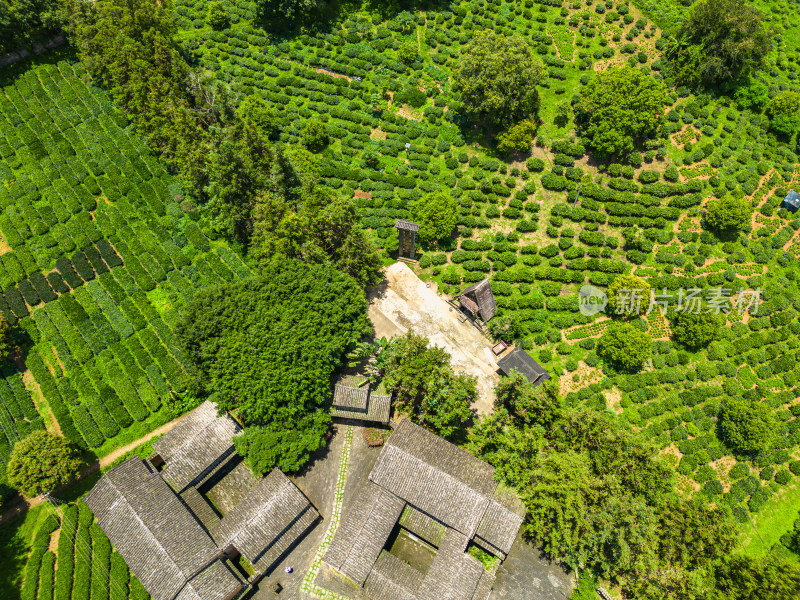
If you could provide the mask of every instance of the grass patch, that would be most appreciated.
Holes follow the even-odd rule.
[[[146,419],[140,422],[135,422],[129,427],[121,431],[120,434],[110,439],[106,439],[102,445],[93,450],[93,453],[96,458],[101,458],[109,454],[118,448],[135,441],[171,420],[167,410],[163,407],[157,412],[152,414]]]
[[[0,526],[0,570],[0,588],[3,592],[2,597],[6,600],[19,600],[25,567],[35,533],[50,513],[46,506],[40,505],[31,509],[22,517]]]
[[[467,550],[467,554],[478,560],[484,567],[488,571],[493,569],[500,561],[499,557],[497,557],[485,551],[479,547],[473,544],[470,544]]]
[[[748,522],[742,525],[742,533],[740,537],[744,553],[751,556],[757,556],[768,550],[780,541],[780,537],[793,528],[793,523],[800,511],[800,479],[793,478],[784,489],[773,495],[758,513],[751,515],[756,530],[755,532]]]

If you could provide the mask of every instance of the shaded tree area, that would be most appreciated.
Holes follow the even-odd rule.
[[[765,58],[771,48],[771,36],[764,23],[762,13],[750,3],[737,0],[702,0],[693,6],[688,19],[683,24],[673,45],[667,52],[676,78],[681,82],[694,85],[700,83],[710,86],[733,83],[757,71],[764,63]]]
[[[550,381],[535,389],[516,372],[498,384],[496,412],[480,420],[470,435],[469,449],[496,467],[500,480],[518,490],[527,510],[524,532],[548,553],[574,566],[580,565],[619,583],[627,596],[645,599],[700,599],[713,585],[708,577],[711,567],[735,548],[737,530],[723,510],[698,500],[681,500],[674,494],[674,471],[659,461],[655,450],[621,425],[611,414],[567,407]]]
[[[529,119],[536,119],[540,102],[536,85],[547,77],[547,71],[529,43],[520,35],[506,36],[487,30],[477,33],[455,66],[453,77],[454,89],[461,93],[460,110],[471,123],[482,126],[493,134],[504,131],[499,138],[502,151],[528,150],[536,127]]]
[[[47,38],[57,33],[64,25],[63,16],[60,10],[61,0],[7,0],[0,3],[0,55],[29,46],[38,41],[45,42]]]
[[[462,438],[474,415],[471,406],[477,399],[476,378],[464,373],[455,373],[450,362],[451,357],[444,349],[431,345],[427,338],[408,331],[406,335],[392,339],[378,357],[378,364],[386,389],[393,393],[395,406],[399,413],[408,417],[413,421],[446,439]]]
[[[69,3],[71,35],[89,72],[113,93],[114,99],[131,118],[153,148],[181,174],[187,189],[200,203],[214,230],[251,252],[262,266],[276,254],[312,262],[330,261],[365,285],[379,280],[380,257],[372,239],[359,224],[353,203],[330,189],[320,189],[318,159],[303,149],[290,150],[272,141],[276,134],[275,115],[264,101],[252,95],[243,100],[235,111],[227,87],[200,77],[190,68],[173,39],[176,32],[168,2],[108,0],[100,3]]]
[[[195,393],[217,403],[220,409],[234,411],[247,427],[244,434],[236,439],[237,450],[246,457],[253,471],[264,473],[277,466],[285,471],[296,471],[304,465],[313,451],[321,447],[330,422],[328,410],[331,392],[331,379],[335,369],[340,366],[348,349],[371,330],[366,315],[367,303],[363,292],[353,279],[329,264],[308,265],[294,259],[280,259],[266,266],[261,277],[201,291],[187,306],[179,326],[182,344],[198,371]]]

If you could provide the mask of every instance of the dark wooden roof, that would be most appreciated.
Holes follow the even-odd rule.
[[[363,586],[406,503],[392,494],[367,481],[361,487],[358,491],[353,505],[344,517],[324,557],[326,563],[353,581]]]
[[[473,536],[497,485],[493,478],[494,470],[489,464],[407,420],[403,420],[384,446],[370,475],[370,480],[445,524],[468,536]]]
[[[153,472],[139,457],[133,457],[105,474],[85,498],[86,503],[95,515],[99,524],[114,546],[154,600],[173,600],[187,583],[208,567],[219,553],[215,543],[157,472]],[[180,600],[191,599],[193,591],[203,600],[212,600],[217,597],[211,591],[201,589],[200,580],[196,581]],[[215,583],[215,588],[224,588],[227,595],[237,590],[238,580],[223,577]]]
[[[154,451],[167,463],[161,474],[176,490],[180,492],[234,451],[232,437],[241,432],[241,428],[229,415],[218,416],[216,405],[206,401],[190,413],[173,429],[153,444]]]
[[[270,474],[255,485],[237,505],[233,507],[211,531],[212,536],[221,549],[233,545],[258,571],[265,571],[312,525],[318,520],[319,514],[302,493],[280,470],[274,469]]]
[[[420,225],[416,223],[404,220],[398,219],[395,223],[394,227],[398,229],[411,231],[418,232]]]
[[[459,299],[466,308],[474,314],[479,311],[483,321],[488,322],[497,312],[497,306],[491,288],[490,280],[487,278],[469,287],[460,294]],[[477,311],[473,309],[477,305]]]
[[[513,370],[517,370],[529,381],[533,383],[535,388],[546,380],[551,379],[549,374],[526,352],[520,348],[514,348],[514,350],[499,360],[497,364],[500,370],[507,375]]]

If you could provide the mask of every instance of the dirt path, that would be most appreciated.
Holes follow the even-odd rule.
[[[68,484],[68,486],[95,473],[111,464],[117,459],[144,443],[173,429],[187,415],[183,415],[161,426],[138,439],[126,445],[116,449],[109,454],[84,467],[80,470],[77,478]],[[19,496],[5,506],[0,514],[0,525],[12,520],[17,517],[22,515],[30,509],[42,503],[43,497],[30,498]]]

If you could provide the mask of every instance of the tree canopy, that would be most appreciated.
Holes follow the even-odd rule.
[[[617,314],[633,318],[645,314],[649,308],[651,286],[642,278],[630,275],[623,275],[614,279],[607,289],[608,301],[606,313],[611,314]]]
[[[0,55],[28,46],[34,41],[39,39],[44,40],[49,35],[55,34],[63,24],[60,10],[61,0],[8,0],[0,3]]]
[[[77,451],[66,439],[41,431],[35,431],[14,445],[6,467],[8,483],[28,497],[34,497],[52,491],[72,480],[77,473],[82,463]]]
[[[652,344],[650,336],[629,324],[616,323],[609,326],[597,342],[597,354],[619,367],[628,370],[634,370],[641,366],[652,354]]]
[[[458,206],[456,201],[448,192],[440,191],[427,194],[408,204],[413,216],[420,224],[420,229],[418,235],[419,240],[424,243],[432,243],[450,237],[457,223],[458,217]]]
[[[307,461],[310,453],[321,446],[330,420],[326,405],[330,399],[330,381],[345,352],[371,329],[366,319],[366,298],[356,282],[329,263],[309,265],[293,259],[279,259],[267,266],[261,277],[203,290],[188,304],[178,327],[184,349],[198,371],[197,393],[217,403],[221,410],[235,411],[247,426],[246,432],[237,439],[237,447],[256,471],[265,472],[276,466],[288,471],[297,470]]]
[[[520,35],[504,36],[489,30],[478,31],[455,66],[453,77],[455,89],[461,93],[461,109],[472,120],[486,125],[493,129],[504,129],[524,119],[535,116],[539,106],[539,96],[535,86],[547,77],[547,73],[541,61],[536,57],[530,44]]]
[[[771,449],[773,439],[778,428],[778,422],[767,404],[743,398],[729,398],[723,405],[719,426],[723,438],[727,444],[742,453],[747,454],[765,451]]]
[[[671,330],[676,340],[692,349],[704,347],[719,337],[720,332],[726,321],[725,315],[720,313],[694,312],[683,311],[683,312],[674,311],[669,316]]]
[[[416,423],[447,439],[463,433],[467,424],[473,417],[471,406],[477,399],[476,378],[464,373],[455,373],[450,363],[450,356],[444,349],[429,345],[429,339],[411,332],[403,336],[393,338],[377,359],[387,390],[393,393],[396,409]]]
[[[589,146],[604,155],[624,155],[633,151],[649,135],[658,131],[663,120],[664,108],[667,97],[667,89],[663,82],[636,68],[626,66],[608,69],[597,76],[587,88],[576,106],[576,121]]]
[[[800,93],[792,91],[783,91],[771,100],[767,108],[767,112],[771,118],[770,125],[771,129],[784,138],[791,138],[800,131]]]
[[[708,202],[704,216],[704,219],[709,228],[722,232],[731,232],[741,230],[750,226],[753,208],[749,200],[745,198],[739,198],[729,195],[719,199],[713,199]]]
[[[673,498],[672,470],[660,463],[654,451],[607,413],[583,408],[577,410],[566,406],[556,387],[548,382],[535,389],[517,373],[502,379],[496,389],[497,401],[495,412],[479,421],[471,432],[468,449],[496,467],[499,480],[517,490],[527,510],[523,531],[548,553],[572,565],[581,565],[620,582],[628,597],[684,599],[677,589],[700,585],[704,571],[733,548],[737,530],[722,509],[711,507],[698,500],[686,501]]]
[[[772,43],[770,33],[764,25],[762,13],[750,3],[737,0],[701,0],[694,5],[687,20],[683,24],[678,34],[678,39],[668,53],[675,66],[676,73],[681,81],[688,83],[702,83],[709,85],[733,82],[757,70],[763,63]]]

